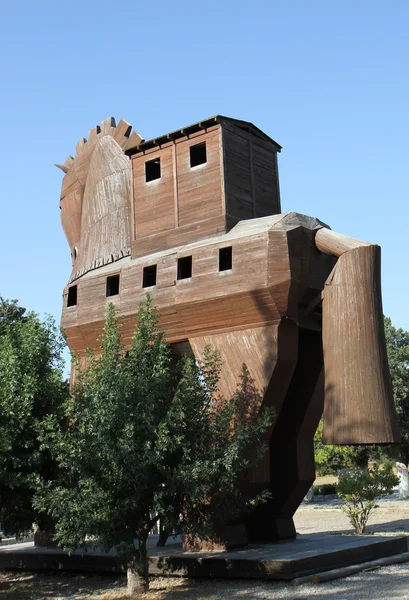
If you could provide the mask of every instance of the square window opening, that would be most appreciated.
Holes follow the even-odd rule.
[[[146,182],[154,181],[161,178],[161,169],[160,158],[156,158],[145,163],[145,178]]]
[[[224,271],[233,269],[232,268],[232,247],[225,247],[227,248],[223,248],[219,249],[219,271]]]
[[[67,307],[77,306],[77,285],[72,285],[74,286],[69,287],[68,292],[67,303]]]
[[[190,168],[206,163],[207,161],[206,143],[205,142],[190,147]]]
[[[107,277],[106,284],[106,297],[114,296],[119,294],[119,286],[120,276],[118,275],[112,275],[114,276]]]
[[[157,275],[157,265],[154,265],[150,266],[144,267],[143,272],[143,279],[142,284],[143,288],[152,287],[156,285]]]
[[[192,275],[192,256],[186,256],[188,257],[179,258],[178,260],[177,273],[177,278],[178,280],[190,278]]]

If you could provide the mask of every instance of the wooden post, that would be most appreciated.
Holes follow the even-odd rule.
[[[315,240],[319,250],[340,257],[325,284],[323,303],[323,342],[325,377],[325,394],[323,440],[325,444],[349,444],[396,443],[400,441],[388,364],[384,331],[380,277],[380,248],[376,245],[360,242],[325,229],[317,231]]]

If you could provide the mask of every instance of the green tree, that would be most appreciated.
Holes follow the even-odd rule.
[[[385,317],[385,333],[388,355],[388,359],[392,382],[395,403],[401,435],[401,444],[396,447],[392,447],[388,448],[388,454],[392,457],[397,457],[408,466],[409,462],[409,332],[400,329],[396,329],[392,324],[390,319]]]
[[[371,513],[376,506],[376,498],[391,494],[394,486],[399,483],[399,479],[393,472],[393,467],[392,463],[386,463],[382,465],[374,464],[371,469],[367,468],[363,469],[355,468],[344,474],[337,485],[337,493],[344,500],[343,509],[355,529],[356,533],[361,534],[365,533],[367,522]]]
[[[340,469],[356,467],[366,467],[372,448],[366,446],[352,446],[348,445],[342,446],[323,444],[322,439],[323,421],[321,420],[316,431],[314,439],[315,462],[317,471],[320,475],[333,474],[337,474]]]
[[[46,508],[56,520],[56,540],[65,547],[86,547],[92,537],[105,549],[116,547],[127,570],[129,593],[149,589],[147,546],[148,534],[159,518],[168,531],[185,534],[190,538],[214,539],[220,532],[219,526],[228,518],[233,520],[244,510],[264,500],[268,494],[249,499],[240,493],[239,475],[263,455],[265,448],[260,441],[271,419],[267,412],[256,418],[243,419],[244,406],[260,400],[245,370],[237,392],[232,399],[223,401],[217,394],[220,364],[217,354],[208,350],[200,370],[192,358],[185,357],[175,369],[163,332],[158,327],[156,312],[149,299],[139,309],[138,322],[131,349],[126,353],[122,344],[115,308],[109,305],[105,327],[100,343],[102,353],[98,357],[89,352],[87,368],[78,373],[78,383],[66,407],[67,427],[64,432],[50,415],[43,443],[54,449],[66,482],[65,486],[46,483],[38,497],[38,507]]]
[[[24,313],[26,312],[25,308],[18,306],[17,300],[13,300],[9,301],[0,296],[0,336],[4,334],[7,328],[14,322],[24,320]]]
[[[409,333],[401,329],[396,329],[392,324],[390,318],[385,316],[384,320],[387,351],[395,404],[402,441],[400,445],[379,447],[375,446],[343,446],[323,445],[322,440],[322,421],[317,429],[314,439],[316,470],[319,474],[336,473],[341,468],[364,467],[369,460],[399,459],[407,465],[409,461]]]
[[[0,521],[6,534],[20,535],[30,530],[34,521],[41,527],[45,526],[48,519],[33,508],[32,500],[39,476],[46,479],[53,476],[56,471],[56,464],[51,457],[49,451],[40,449],[39,436],[43,419],[50,413],[56,414],[68,394],[68,387],[63,378],[63,365],[61,354],[64,342],[53,321],[49,318],[42,321],[33,313],[26,313],[24,308],[18,306],[16,301],[9,302],[0,297]]]

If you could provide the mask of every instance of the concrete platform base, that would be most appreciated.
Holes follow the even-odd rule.
[[[408,550],[407,538],[402,536],[348,536],[314,534],[298,536],[296,540],[285,541],[275,544],[250,545],[244,548],[226,552],[211,551],[203,552],[184,552],[180,541],[173,540],[163,548],[156,548],[156,535],[149,542],[150,573],[197,577],[274,579],[289,580],[323,571],[365,562],[388,556],[398,555]],[[113,552],[105,553],[93,550],[85,553],[77,551],[70,555],[58,548],[35,548],[32,543],[22,543],[0,547],[0,569],[45,570],[58,570],[82,572],[95,572],[118,573],[121,569],[118,559]]]

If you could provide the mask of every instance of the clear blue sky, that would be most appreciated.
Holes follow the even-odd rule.
[[[253,122],[283,146],[279,161],[283,211],[296,211],[320,218],[341,233],[378,243],[382,246],[384,311],[398,327],[409,329],[407,264],[409,229],[409,126],[409,2],[405,0],[380,1],[280,0],[225,0],[198,2],[182,0],[123,0],[112,2],[88,0],[21,2],[3,2],[0,21],[1,111],[0,181],[1,185],[0,296],[17,299],[25,307],[60,318],[62,290],[71,271],[70,253],[59,222],[59,194],[63,173],[52,165],[73,153],[77,142],[93,126],[110,115],[127,120],[147,139],[219,113]]]

